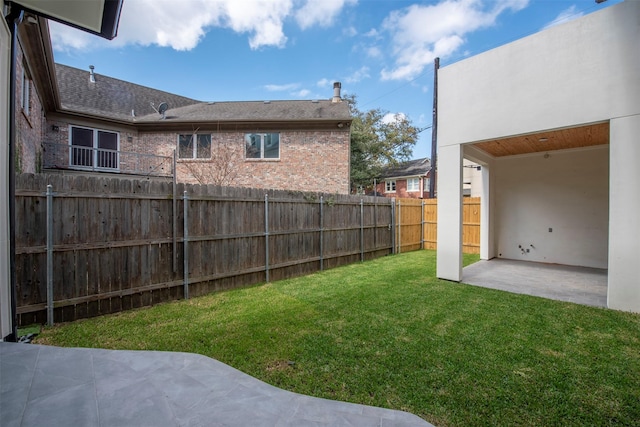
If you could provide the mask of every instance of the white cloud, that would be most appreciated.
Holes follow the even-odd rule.
[[[584,15],[584,12],[576,12],[576,7],[577,6],[573,5],[568,8],[564,10],[552,21],[542,28],[545,29],[567,22]]]
[[[375,29],[372,29],[366,33],[364,35],[367,37],[376,38],[380,38],[380,35],[378,31],[374,28]]]
[[[396,123],[407,119],[407,117],[404,113],[400,112],[396,113],[389,113],[385,114],[381,120],[384,124],[387,124]]]
[[[427,65],[432,64],[435,57],[445,57],[454,53],[465,41],[464,36],[473,31],[494,25],[498,16],[506,10],[518,11],[527,6],[529,0],[496,0],[488,3],[490,7],[485,7],[481,0],[444,0],[434,5],[414,5],[392,12],[383,22],[382,29],[390,34],[393,45],[391,51],[396,63],[389,69],[383,69],[381,75],[383,80],[411,80],[420,74]]]
[[[309,96],[311,93],[311,91],[306,89],[302,89],[302,90],[295,92],[294,95],[300,98],[304,98]]]
[[[306,4],[296,11],[295,16],[297,22],[302,29],[306,29],[316,25],[327,27],[331,25],[336,17],[343,8],[344,6],[356,4],[357,0],[306,0]]]
[[[316,85],[323,88],[326,87],[332,87],[333,81],[335,81],[330,79],[324,78],[323,78],[317,82]]]
[[[302,6],[295,0],[131,0],[124,2],[117,36],[113,41],[109,42],[63,25],[51,23],[51,32],[54,49],[58,51],[79,50],[100,47],[117,47],[133,44],[145,46],[154,45],[172,48],[176,50],[189,50],[194,49],[212,26],[229,29],[237,33],[248,35],[250,48],[257,49],[267,46],[283,47],[288,40],[283,28],[285,20],[295,18],[303,30],[315,25],[326,26],[331,25],[344,7],[355,3],[356,0],[327,0],[320,2],[309,0]]]
[[[342,33],[347,37],[355,37],[358,33],[356,28],[352,26],[349,26],[344,29]]]
[[[284,84],[280,85],[272,84],[265,85],[264,88],[268,91],[274,92],[281,91],[291,91],[296,89],[301,85],[298,83],[290,83],[288,84]]]
[[[356,83],[370,77],[369,71],[369,67],[365,66],[363,66],[350,75],[344,78],[344,81],[348,83]]]
[[[365,51],[368,57],[376,59],[378,58],[382,58],[383,54],[381,48],[377,46],[373,46],[366,48]]]

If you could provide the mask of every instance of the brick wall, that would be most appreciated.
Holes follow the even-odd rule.
[[[429,198],[429,189],[427,183],[423,180],[423,187],[424,187],[422,192],[418,191],[407,191],[407,180],[403,178],[395,179],[396,183],[396,191],[387,193],[385,180],[377,184],[377,190],[379,194],[387,197],[394,198],[421,198],[425,199]]]
[[[22,50],[19,48],[17,57],[16,84],[16,173],[35,173],[40,171],[42,166],[42,151],[43,129],[46,122],[42,105],[35,86],[31,80],[29,71],[25,66]],[[23,86],[22,81],[24,71],[28,79],[29,93],[28,106],[23,107]]]
[[[219,176],[216,171],[230,164],[233,177],[225,185],[260,188],[348,194],[349,188],[349,165],[350,157],[349,148],[350,132],[346,131],[280,131],[280,158],[264,160],[245,159],[244,146],[244,132],[221,132],[212,134],[212,159],[189,161],[179,159],[177,175],[179,182],[197,183],[198,179],[194,175],[207,175],[207,169],[212,180]],[[157,133],[144,133],[139,136],[136,150],[171,156],[177,144],[177,134]],[[231,156],[218,155],[218,151],[227,151]]]
[[[187,160],[179,159],[177,166],[177,178],[179,182],[227,185],[228,186],[319,192],[345,194],[349,192],[350,133],[348,129],[333,131],[280,131],[280,158],[263,160],[255,159],[245,159],[244,132],[212,132],[212,151],[210,159]],[[121,129],[119,133],[120,137],[120,151],[149,154],[172,157],[177,145],[179,132],[148,132],[138,133]],[[45,141],[62,145],[55,150],[47,150],[45,164],[65,168],[69,165],[69,151],[65,148],[69,143],[69,122],[61,119],[48,119],[46,127]],[[120,172],[135,173],[133,166],[129,164],[128,156],[121,154]],[[109,130],[114,130],[103,126],[84,123],[72,123],[77,125]],[[162,168],[170,167],[169,163]]]

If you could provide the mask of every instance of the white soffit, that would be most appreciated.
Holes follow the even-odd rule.
[[[122,4],[123,0],[12,0],[19,4],[27,10],[37,14],[78,28],[101,36],[110,39],[114,38],[117,32],[117,28]]]

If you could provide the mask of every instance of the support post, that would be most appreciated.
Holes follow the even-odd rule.
[[[401,201],[397,199],[397,207],[396,211],[397,217],[397,254],[402,253],[401,244],[402,241],[401,236],[401,228],[402,224],[401,213]]]
[[[52,185],[47,185],[46,198],[46,242],[47,258],[46,262],[47,276],[47,324],[52,327],[54,323],[54,309],[53,286],[53,194]]]
[[[177,179],[176,175],[177,163],[177,156],[175,148],[173,151],[173,164],[172,168],[173,182],[173,202],[172,206],[173,226],[173,267],[173,272],[176,273],[177,269],[178,260],[177,247],[177,236],[178,232],[177,215]]]
[[[324,238],[323,234],[324,212],[324,205],[323,196],[320,196],[320,229],[319,233],[320,247],[320,271],[324,271]]]
[[[183,274],[184,280],[184,298],[189,300],[189,268],[188,245],[188,241],[189,237],[188,230],[188,204],[189,198],[186,190],[183,193],[183,210],[184,214],[183,223],[184,228],[183,237],[183,264],[184,270]]]
[[[361,262],[365,261],[364,260],[364,210],[363,199],[361,199],[360,202],[360,240]]]
[[[395,198],[391,198],[391,224],[389,224],[389,228],[391,231],[391,238],[392,254],[395,254],[396,252],[395,236],[396,232],[396,223],[395,202]]]
[[[269,209],[268,194],[265,194],[264,214],[265,216],[265,281],[268,282],[270,281],[269,276]]]
[[[424,248],[425,237],[424,235],[425,217],[424,213],[425,203],[423,199],[421,202],[421,225],[420,236],[421,236],[420,243],[420,247],[422,251]]]

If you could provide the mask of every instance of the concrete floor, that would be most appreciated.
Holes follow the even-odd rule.
[[[3,427],[58,426],[154,426],[327,426],[426,427],[433,426],[415,415],[404,412],[310,397],[286,391],[267,384],[211,358],[190,353],[142,351],[119,351],[95,349],[63,348],[30,344],[0,342],[0,423]]]
[[[607,270],[591,268],[500,259],[493,259],[488,261],[479,261],[463,269],[462,282],[472,285],[563,301],[592,306],[607,307]]]

